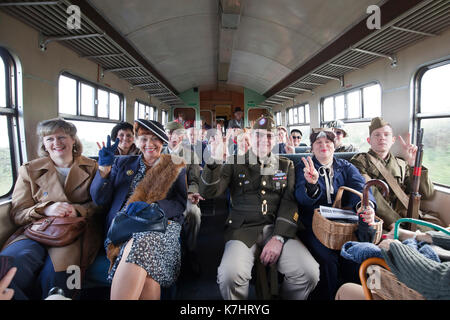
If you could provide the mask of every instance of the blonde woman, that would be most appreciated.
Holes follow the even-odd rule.
[[[19,169],[19,175],[12,196],[12,202],[10,214],[11,219],[19,228],[42,218],[54,216],[61,217],[70,217],[83,216],[89,218],[92,223],[85,233],[73,243],[63,247],[48,247],[26,237],[21,228],[9,239],[6,246],[0,255],[11,256],[18,271],[10,286],[14,291],[14,300],[39,299],[47,297],[50,288],[57,286],[61,288],[67,296],[73,297],[74,291],[67,288],[67,278],[70,274],[66,273],[67,268],[72,265],[80,266],[82,260],[81,253],[82,239],[89,242],[89,250],[83,250],[83,256],[87,255],[89,263],[92,263],[101,245],[101,238],[99,230],[95,226],[94,219],[98,210],[91,200],[89,189],[97,168],[97,163],[93,160],[82,156],[82,145],[76,134],[77,130],[74,125],[62,119],[51,119],[39,123],[37,130],[39,141],[38,151],[40,158],[33,160],[22,165]]]

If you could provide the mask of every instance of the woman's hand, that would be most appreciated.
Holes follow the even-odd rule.
[[[189,193],[188,195],[188,199],[190,200],[192,204],[198,204],[200,200],[206,200],[198,193]]]
[[[111,145],[111,139],[110,135],[107,136],[107,140],[106,147],[104,142],[102,142],[102,147],[98,141],[97,145],[99,149],[99,161],[98,159],[99,166],[112,166],[112,165],[114,161],[114,155],[116,150],[117,150],[120,139],[118,137],[113,145]]]
[[[303,157],[302,160],[305,166],[304,171],[304,175],[307,182],[311,184],[317,184],[319,178],[319,174],[317,170],[315,169],[314,164],[310,156],[309,157],[308,155],[307,160]]]
[[[117,150],[120,139],[118,137],[113,145],[111,145],[111,138],[108,134],[107,139],[106,147],[104,142],[102,142],[102,147],[98,141],[97,145],[99,149],[99,157],[98,161],[100,174],[102,178],[106,178],[109,174],[111,170],[111,167],[114,161],[114,155],[116,150]]]
[[[46,216],[67,217],[76,217],[77,213],[74,207],[70,204],[66,202],[56,202],[51,205],[45,208],[44,213]]]
[[[267,243],[264,247],[260,256],[261,263],[265,266],[269,264],[269,265],[273,264],[277,262],[280,255],[283,247],[283,243],[275,238],[273,236]]]
[[[17,269],[16,267],[12,267],[5,275],[1,280],[0,278],[0,300],[11,300],[14,294],[14,290],[8,287],[10,284],[13,278],[16,273]]]
[[[362,205],[359,210],[357,212],[363,220],[363,222],[366,222],[369,226],[373,226],[375,222],[375,213],[372,207],[363,208]]]

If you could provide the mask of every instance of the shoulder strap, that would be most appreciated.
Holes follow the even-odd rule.
[[[408,208],[409,198],[401,188],[394,177],[385,167],[380,161],[371,155],[367,154],[371,163],[375,165],[375,166],[379,171],[385,179],[389,186],[393,191],[394,193],[401,202],[405,208]]]

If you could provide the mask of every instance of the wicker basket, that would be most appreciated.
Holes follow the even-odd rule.
[[[380,297],[385,300],[426,300],[421,294],[405,285],[404,283],[400,282],[394,274],[384,268],[380,268],[380,284],[379,289],[372,289],[373,292]]]
[[[335,222],[325,218],[320,214],[320,210],[318,207],[314,212],[312,224],[312,228],[315,236],[323,245],[330,249],[339,250],[342,248],[343,244],[349,241],[357,241],[355,233],[358,225],[355,223],[349,223]],[[338,191],[335,200],[333,204],[333,208],[341,208],[341,202],[342,194],[344,190],[357,194],[362,200],[362,193],[348,187],[341,186]],[[373,243],[377,243],[381,240],[382,232],[383,220],[377,217],[376,217],[374,226],[376,233]]]

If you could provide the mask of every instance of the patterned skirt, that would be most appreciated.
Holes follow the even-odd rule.
[[[165,233],[153,231],[134,233],[132,237],[133,243],[129,254],[126,260],[127,263],[133,263],[146,270],[148,276],[157,282],[163,287],[169,287],[174,284],[178,277],[180,272],[181,258],[181,249],[180,240],[181,224],[170,220]],[[108,275],[108,281],[112,281],[115,272],[122,258],[123,252],[127,242],[125,242],[122,246],[119,254],[111,270]]]

